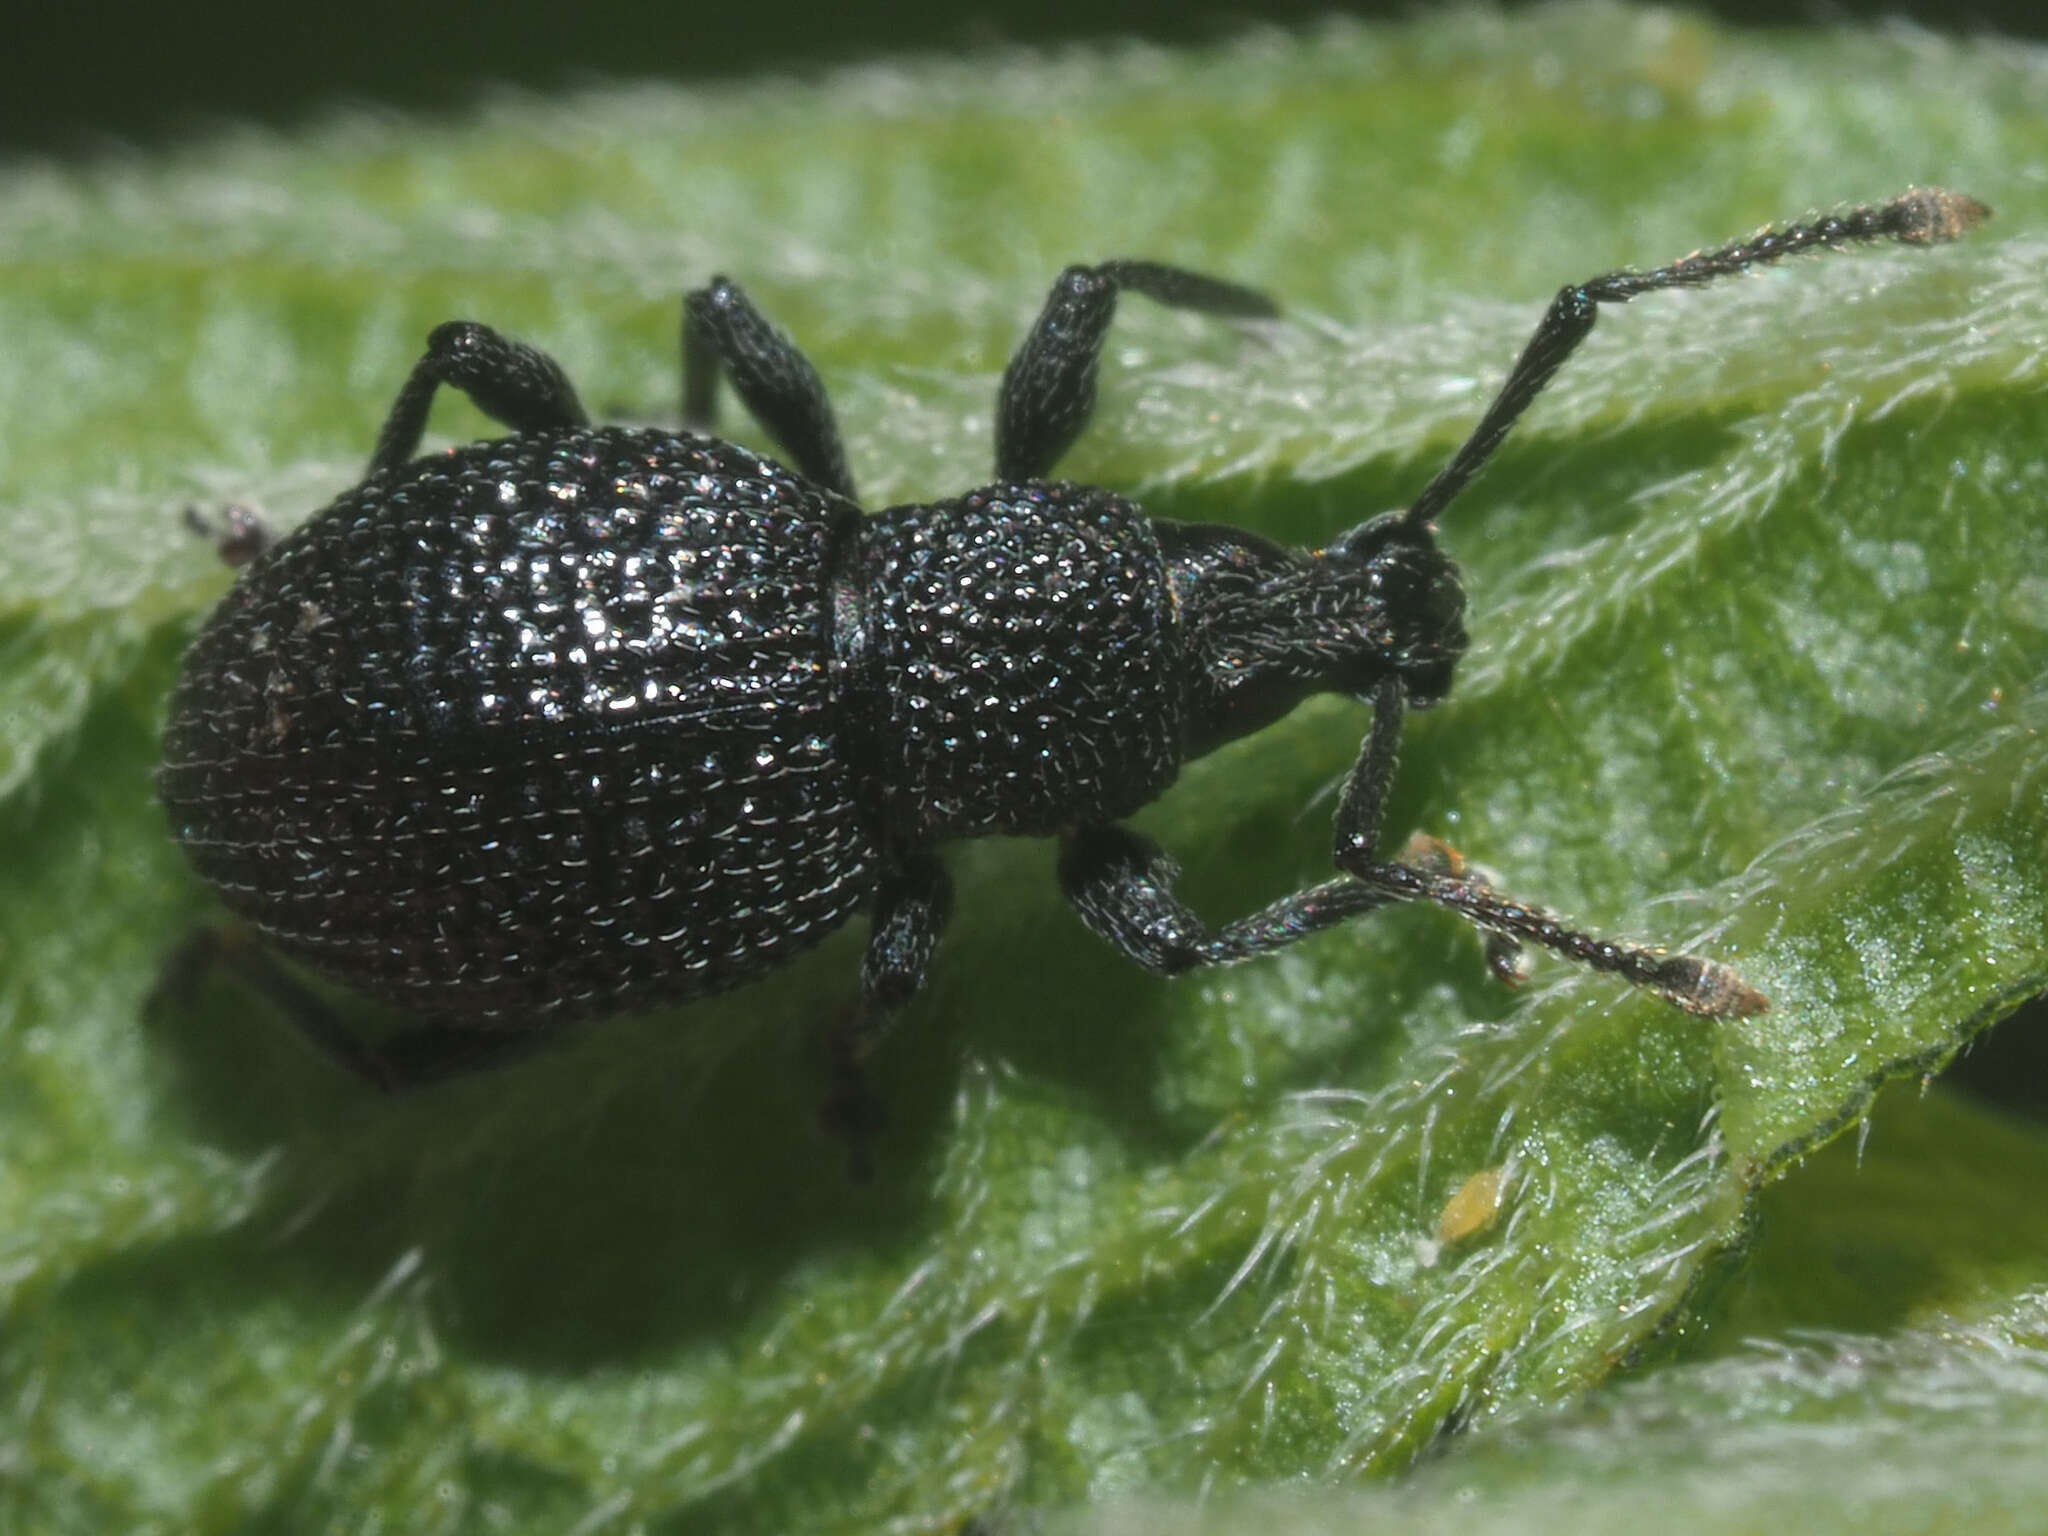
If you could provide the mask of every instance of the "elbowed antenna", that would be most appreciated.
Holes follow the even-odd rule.
[[[1649,272],[1618,270],[1560,290],[1500,390],[1471,435],[1399,519],[1406,526],[1427,526],[1451,503],[1499,447],[1511,427],[1590,332],[1601,303],[1624,303],[1645,293],[1699,285],[1804,251],[1826,252],[1886,238],[1918,246],[1954,241],[1990,217],[1992,209],[1973,197],[1937,188],[1913,189],[1884,204],[1858,206],[1802,224],[1764,231],[1710,252],[1693,254]]]

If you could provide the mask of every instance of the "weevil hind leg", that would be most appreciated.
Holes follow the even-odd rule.
[[[387,1062],[328,1002],[278,961],[252,932],[237,925],[209,924],[196,927],[165,961],[148,1004],[152,1012],[163,1006],[190,1007],[213,973],[224,973],[268,1001],[318,1055],[383,1092],[398,1086]]]
[[[519,435],[571,430],[586,425],[589,419],[562,367],[546,353],[476,322],[453,321],[437,326],[387,415],[367,471],[371,475],[397,468],[416,456],[434,396],[443,384],[458,388],[485,414]]]
[[[404,1029],[378,1042],[376,1053],[387,1075],[386,1090],[397,1094],[425,1088],[474,1073],[500,1070],[534,1054],[557,1038],[552,1030],[482,1029],[427,1022]]]
[[[501,1067],[535,1050],[550,1038],[549,1031],[472,1029],[440,1023],[416,1023],[372,1044],[322,995],[303,981],[247,929],[231,924],[198,926],[166,959],[150,1001],[151,1011],[164,1005],[189,1006],[212,973],[225,973],[266,1000],[318,1055],[381,1093],[405,1093],[474,1072]]]

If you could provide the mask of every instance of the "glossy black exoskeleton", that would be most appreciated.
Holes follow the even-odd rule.
[[[1271,315],[1260,294],[1151,262],[1067,269],[1002,380],[994,483],[949,501],[861,513],[823,386],[804,356],[723,279],[687,297],[683,331],[685,419],[708,430],[721,371],[794,467],[701,434],[592,427],[555,362],[478,324],[443,325],[397,398],[363,483],[254,559],[192,647],[171,710],[160,788],[183,848],[231,908],[291,959],[410,1011],[422,1024],[382,1046],[361,1042],[256,948],[224,947],[336,1056],[387,1086],[467,1067],[560,1021],[711,994],[764,975],[862,911],[871,917],[859,1015],[838,1040],[847,1072],[886,1015],[921,987],[952,901],[937,849],[949,840],[994,834],[1059,836],[1062,889],[1090,929],[1162,975],[1262,954],[1393,900],[1435,901],[1487,930],[1494,969],[1511,978],[1522,942],[1547,946],[1707,1016],[1756,1012],[1766,1000],[1720,963],[1597,940],[1498,893],[1427,838],[1391,859],[1378,846],[1404,709],[1441,700],[1467,642],[1459,573],[1434,543],[1434,523],[1592,327],[1598,306],[1743,271],[1786,255],[1887,238],[1923,245],[1957,237],[1987,212],[1971,199],[1930,189],[1756,237],[1646,273],[1617,272],[1562,289],[1472,435],[1414,503],[1301,553],[1233,528],[1157,522],[1113,492],[1045,479],[1091,413],[1098,357],[1121,289],[1210,314]],[[1169,858],[1122,822],[1171,785],[1184,762],[1266,725],[1321,691],[1370,703],[1373,722],[1336,814],[1335,878],[1218,928],[1180,904]],[[514,435],[415,458],[431,397],[457,386]]]

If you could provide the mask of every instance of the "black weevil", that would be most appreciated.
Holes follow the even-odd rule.
[[[862,911],[871,917],[859,1009],[836,1031],[842,1121],[860,1130],[856,1063],[887,1017],[921,987],[952,903],[939,845],[984,834],[1059,836],[1061,887],[1087,927],[1161,975],[1261,955],[1392,901],[1435,901],[1486,930],[1493,969],[1511,979],[1524,941],[1553,949],[1705,1016],[1747,1015],[1767,1001],[1723,964],[1593,938],[1500,894],[1429,838],[1392,860],[1380,852],[1381,815],[1405,710],[1444,698],[1467,640],[1459,573],[1434,543],[1434,523],[1593,326],[1598,307],[1864,241],[1949,241],[1989,213],[1967,196],[1922,189],[1639,272],[1614,272],[1561,290],[1471,436],[1406,510],[1377,517],[1304,554],[1232,527],[1155,521],[1114,492],[1045,478],[1091,414],[1100,351],[1121,290],[1220,316],[1276,313],[1260,293],[1146,261],[1065,270],[1000,385],[994,482],[953,500],[861,513],[823,385],[803,354],[722,278],[684,301],[684,419],[709,432],[720,372],[786,452],[790,467],[701,433],[593,427],[554,361],[477,323],[441,325],[397,397],[363,482],[275,545],[244,521],[222,543],[248,567],[192,646],[170,712],[159,786],[181,844],[229,907],[282,953],[421,1021],[380,1045],[361,1040],[260,947],[212,933],[187,958],[229,958],[334,1056],[383,1086],[401,1086],[483,1063],[567,1020],[709,995],[764,975]],[[1175,864],[1122,821],[1166,790],[1187,761],[1270,723],[1321,691],[1369,702],[1373,720],[1335,816],[1335,878],[1214,928],[1175,898]],[[432,395],[458,387],[514,435],[415,458]]]

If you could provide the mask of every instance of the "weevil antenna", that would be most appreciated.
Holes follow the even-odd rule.
[[[1920,188],[1881,204],[1857,206],[1785,228],[1770,228],[1710,252],[1695,253],[1648,272],[1618,270],[1560,290],[1477,427],[1400,519],[1409,526],[1429,526],[1486,464],[1515,423],[1591,331],[1601,303],[1623,303],[1652,291],[1703,285],[1801,252],[1828,252],[1885,239],[1912,245],[1934,245],[1956,240],[1992,215],[1990,208],[1972,197],[1936,188]]]

